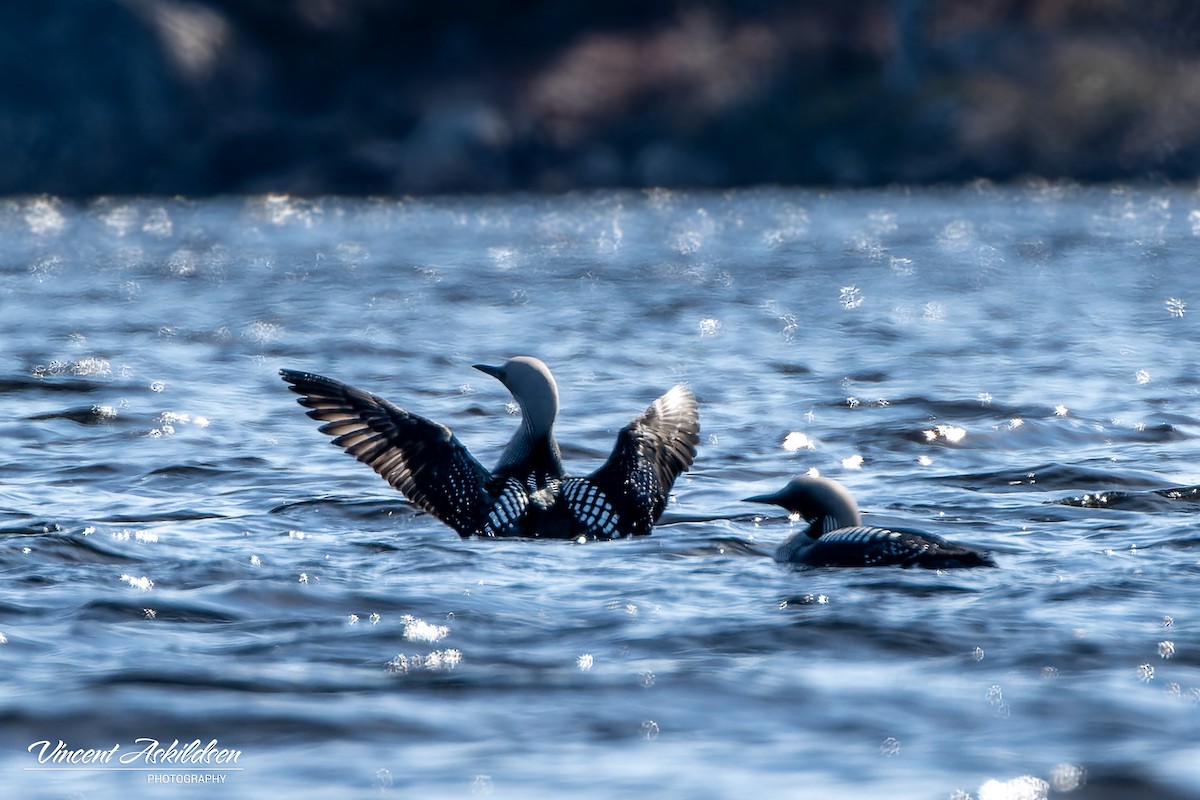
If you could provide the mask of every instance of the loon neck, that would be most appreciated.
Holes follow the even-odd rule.
[[[824,534],[843,528],[853,527],[861,525],[861,516],[852,499],[840,495],[835,492],[826,497],[822,497],[820,510],[815,512],[810,509],[808,513],[802,515],[809,524],[807,532],[810,537],[815,539]]]
[[[836,516],[820,516],[810,520],[806,520],[809,524],[805,532],[810,539],[816,539],[825,534],[837,529],[850,526],[841,524]]]
[[[551,429],[540,435],[534,434],[528,426],[523,422],[505,448],[495,470],[499,474],[524,480],[527,475],[542,475],[548,478],[562,478],[565,474],[561,459],[560,450]]]

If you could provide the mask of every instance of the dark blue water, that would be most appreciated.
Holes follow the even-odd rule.
[[[863,798],[1192,797],[1200,794],[1200,506],[1196,493],[1154,491],[1200,483],[1200,281],[1200,195],[1170,188],[979,187],[952,191],[653,193],[431,200],[99,200],[81,207],[47,198],[0,200],[0,767],[6,797],[725,797]],[[563,401],[558,431],[569,470],[588,473],[607,456],[617,429],[675,382],[688,382],[701,400],[702,448],[653,537],[605,543],[463,541],[327,442],[276,375],[281,366],[331,374],[447,424],[488,465],[517,425],[509,394],[470,365],[535,354],[554,369]],[[739,501],[812,469],[848,484],[870,521],[895,520],[994,552],[999,570],[795,569],[762,557],[794,529],[787,519]],[[38,741],[135,754],[139,739],[209,743],[241,753],[231,767],[111,762],[51,772],[28,749]],[[221,786],[154,782],[206,778]]]

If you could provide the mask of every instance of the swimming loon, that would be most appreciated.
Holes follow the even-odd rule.
[[[665,508],[673,481],[692,464],[700,437],[696,398],[686,386],[676,385],[618,432],[616,443],[606,463],[586,477],[566,477],[553,429],[559,406],[557,386],[548,367],[535,357],[519,356],[498,367],[479,365],[473,367],[502,381],[521,407],[522,421],[491,473],[486,470],[445,426],[406,411],[381,398],[332,379],[287,368],[279,372],[311,417],[325,423],[319,430],[335,438],[331,442],[370,467],[413,502],[463,536],[608,539],[648,533]]]
[[[863,525],[855,499],[842,485],[828,478],[803,476],[794,478],[782,489],[774,493],[749,497],[746,501],[778,505],[810,522],[806,529],[792,536],[776,550],[776,561],[819,566],[917,566],[934,569],[996,565],[989,555],[922,532]]]

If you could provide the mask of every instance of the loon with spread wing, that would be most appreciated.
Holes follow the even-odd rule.
[[[498,367],[478,365],[474,368],[501,380],[521,408],[522,422],[491,471],[484,468],[446,426],[407,411],[379,397],[330,378],[284,368],[280,373],[312,418],[324,423],[319,430],[335,438],[331,442],[366,464],[415,504],[464,536],[607,539],[648,534],[665,509],[674,480],[692,465],[699,439],[698,407],[693,393],[683,385],[673,387],[621,430],[606,463],[585,477],[567,477],[552,429],[559,409],[558,390],[549,368],[537,358],[518,356]]]

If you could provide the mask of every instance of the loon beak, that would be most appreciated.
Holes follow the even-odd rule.
[[[489,375],[503,381],[503,368],[477,364],[472,366],[473,368]]]
[[[776,493],[771,494],[757,495],[755,496],[744,498],[742,502],[749,502],[779,505],[779,500]]]

